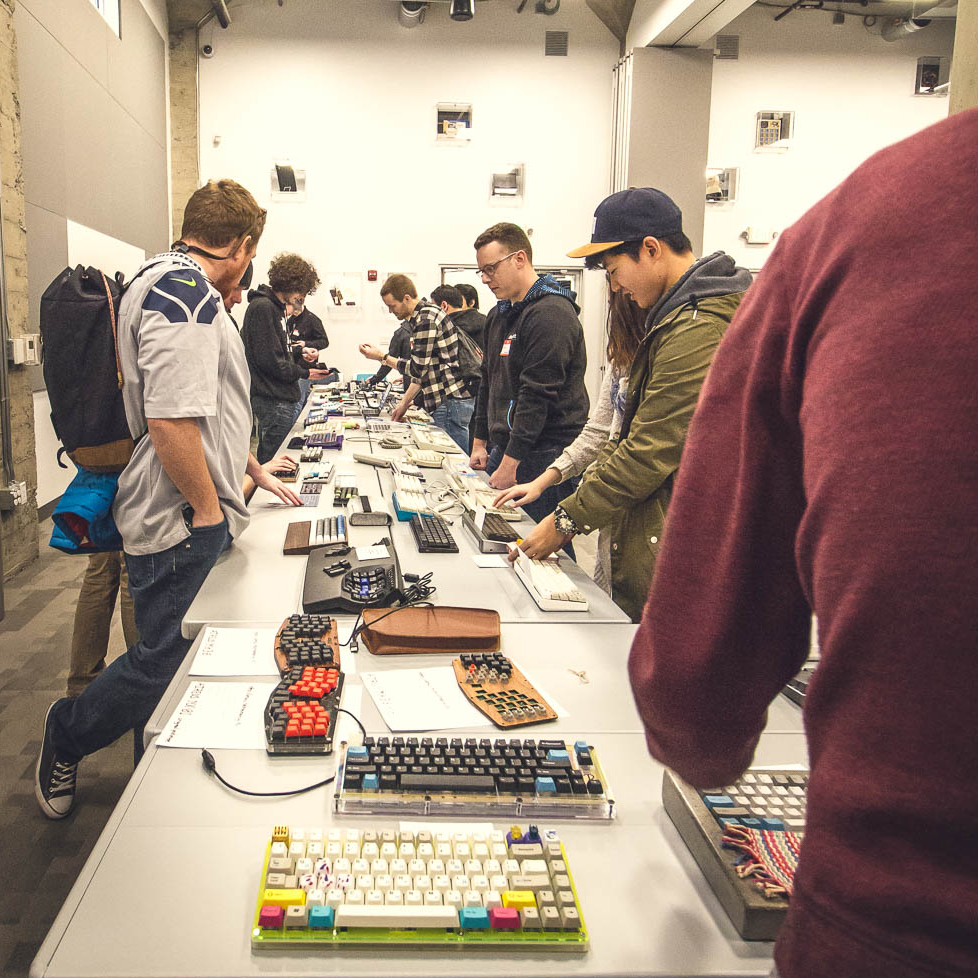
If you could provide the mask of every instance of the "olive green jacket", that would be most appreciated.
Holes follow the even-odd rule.
[[[636,622],[640,620],[651,582],[667,509],[689,424],[714,353],[749,284],[751,275],[725,255],[702,258],[670,292],[674,304],[660,302],[649,315],[652,325],[640,345],[630,371],[620,436],[608,441],[574,493],[560,504],[585,534],[601,528],[610,531],[612,591],[616,603]],[[724,272],[731,291],[717,295],[701,295],[718,289],[716,271]],[[696,290],[697,278],[708,279],[712,286]],[[713,274],[697,276],[696,271],[707,264]]]

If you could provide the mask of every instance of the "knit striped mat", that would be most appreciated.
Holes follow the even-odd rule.
[[[801,838],[798,834],[784,830],[759,830],[729,824],[722,839],[725,848],[737,850],[742,854],[735,862],[735,869],[740,877],[750,879],[766,898],[790,898],[793,891],[794,875],[797,867]]]

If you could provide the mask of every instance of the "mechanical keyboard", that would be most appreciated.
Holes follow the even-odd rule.
[[[411,427],[411,437],[418,449],[446,454],[461,454],[464,452],[444,430],[435,426],[426,426],[416,425]]]
[[[308,556],[303,587],[302,604],[305,613],[343,612],[356,613],[366,606],[382,607],[389,605],[400,597],[403,584],[396,554],[389,538],[384,537],[379,543],[387,550],[387,556],[360,560],[354,550],[341,559],[323,549],[314,550]]]
[[[394,484],[394,491],[392,499],[399,520],[404,521],[410,520],[414,513],[430,514],[432,511],[425,496],[425,485],[421,478],[413,474],[404,466],[393,462]]]
[[[419,553],[458,553],[459,549],[452,536],[447,523],[442,517],[436,514],[426,516],[416,512],[411,518],[410,525]]]
[[[480,475],[470,468],[467,463],[458,457],[447,456],[443,465],[443,470],[448,481],[455,491],[466,510],[473,513],[480,507],[484,508],[488,514],[495,515],[508,522],[519,522],[524,518],[521,509],[510,507],[494,508],[493,503],[499,492],[487,485]]]
[[[276,635],[274,645],[274,654],[277,666],[283,676],[297,666],[333,667],[340,668],[340,654],[337,625],[328,615],[310,614],[294,614],[285,620]]]
[[[300,457],[300,462],[317,462],[321,461],[323,454],[323,449],[319,447],[307,447],[302,450]]]
[[[572,582],[553,559],[543,560],[532,560],[519,551],[514,567],[515,572],[537,605],[544,611],[588,611],[589,605],[584,595]]]
[[[324,449],[338,450],[342,448],[344,435],[330,432],[323,432],[306,435],[305,440],[306,447],[318,447]]]
[[[314,547],[337,543],[346,543],[348,539],[346,518],[342,515],[332,517],[326,517],[311,522],[309,536],[309,546]]]
[[[406,447],[405,454],[408,461],[418,466],[428,468],[442,468],[445,456],[441,451],[428,451],[416,448]]]
[[[508,657],[499,652],[484,653],[464,653],[452,663],[459,687],[473,705],[496,725],[505,729],[556,720],[557,715]]]
[[[594,747],[581,739],[572,744],[561,739],[441,738],[366,737],[363,747],[348,747],[340,762],[333,804],[334,812],[350,815],[403,813],[413,815],[481,817],[534,817],[606,820],[615,817],[615,801]]]
[[[804,830],[808,771],[764,769],[748,770],[734,784],[703,790],[694,789],[669,770],[664,772],[662,795],[665,810],[676,827],[738,933],[746,940],[775,940],[787,911],[788,900],[765,895],[752,880],[738,875],[736,865],[743,860],[743,853],[725,846],[722,840],[727,826],[740,826],[783,835],[785,829],[800,835]]]
[[[479,546],[481,553],[508,553],[508,544],[517,542],[519,538],[518,534],[510,527],[509,523],[494,513],[486,513],[481,532],[477,525],[475,515],[467,511],[462,514],[461,520],[463,524]]]
[[[327,755],[333,752],[333,737],[344,677],[338,668],[323,666],[299,666],[290,670],[272,691],[267,702],[264,715],[266,750],[267,754],[294,756]]]
[[[459,823],[449,826],[400,824],[397,830],[384,823],[370,828],[299,829],[276,825],[266,844],[251,935],[253,949],[361,946],[447,948],[484,947],[499,950],[586,951],[588,935],[565,849],[555,829]]]
[[[337,485],[334,489],[333,506],[347,506],[352,499],[358,495],[358,490],[356,486],[346,485]]]
[[[299,494],[303,506],[312,507],[318,507],[323,489],[327,484],[327,480],[315,479],[306,478],[302,483],[300,487]]]

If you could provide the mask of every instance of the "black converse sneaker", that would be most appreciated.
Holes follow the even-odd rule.
[[[51,710],[63,700],[58,700],[48,708],[45,718],[41,751],[35,772],[35,796],[44,814],[51,819],[61,819],[70,814],[74,804],[77,763],[58,756],[51,737],[50,724]]]

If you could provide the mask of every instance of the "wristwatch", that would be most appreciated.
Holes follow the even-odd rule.
[[[579,533],[580,529],[574,520],[561,506],[557,506],[554,512],[554,524],[557,531],[566,536],[575,535]]]

